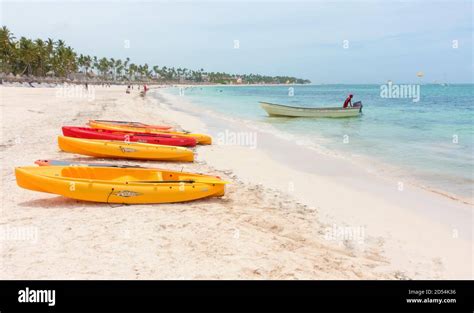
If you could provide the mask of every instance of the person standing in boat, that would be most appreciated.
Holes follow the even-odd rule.
[[[352,106],[352,100],[353,96],[354,95],[350,94],[349,95],[346,99],[343,105],[343,107],[344,109],[350,106],[351,108]]]

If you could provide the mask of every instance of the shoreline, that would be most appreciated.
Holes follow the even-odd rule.
[[[5,79],[0,77],[0,86],[7,87],[46,88],[53,88],[65,85],[76,85],[81,86],[87,83],[90,86],[97,86],[108,85],[117,87],[118,86],[136,85],[141,86],[145,84],[154,88],[150,89],[174,87],[182,87],[186,88],[191,87],[200,87],[219,86],[223,87],[234,86],[297,86],[310,85],[312,84],[284,83],[238,84],[223,84],[206,82],[196,83],[191,83],[187,82],[181,83],[177,82],[137,81],[123,81],[91,80],[83,81],[79,80],[57,79],[43,79],[23,77],[17,78],[9,78]],[[36,84],[36,86],[29,85],[31,84]]]
[[[135,92],[126,96],[123,87],[107,88],[97,88],[94,99],[76,97],[58,97],[52,88],[0,88],[2,99],[2,201],[0,227],[10,229],[33,227],[39,235],[35,242],[2,239],[0,276],[5,279],[332,279],[433,279],[438,278],[467,279],[472,277],[472,243],[466,219],[467,213],[453,211],[448,229],[442,225],[446,220],[443,210],[430,210],[430,204],[441,205],[448,202],[426,196],[429,201],[422,209],[439,220],[437,224],[419,212],[412,213],[373,181],[354,185],[365,190],[355,189],[350,182],[339,181],[330,171],[340,172],[336,167],[319,168],[328,171],[319,175],[309,175],[286,166],[261,149],[217,145],[196,147],[197,161],[192,164],[174,164],[154,161],[100,160],[59,152],[56,139],[62,125],[82,125],[90,118],[108,118],[140,121],[151,124],[167,123],[179,128],[205,132],[217,126],[178,109],[183,105],[176,99],[154,98],[152,92],[143,99]],[[17,186],[12,170],[15,166],[28,165],[41,158],[131,164],[213,174],[231,182],[223,198],[163,205],[136,205],[110,208],[107,204],[82,202],[52,195],[24,190]],[[413,205],[419,204],[418,193],[414,193],[415,198],[405,200]],[[292,177],[294,190],[289,189],[288,177]],[[457,226],[459,235],[454,239],[451,233]],[[458,208],[451,199],[448,208]],[[322,163],[333,159],[321,157]],[[269,136],[269,144],[277,144]]]
[[[391,210],[403,210],[405,215],[397,221],[402,224],[405,219],[420,219],[432,225],[424,225],[428,228],[444,229],[444,235],[439,238],[449,248],[450,232],[455,229],[456,234],[463,237],[472,251],[472,222],[473,206],[458,199],[454,200],[444,194],[440,195],[435,191],[424,188],[419,185],[405,184],[403,192],[408,195],[405,202],[399,199],[401,193],[397,188],[397,183],[389,176],[368,171],[362,166],[358,166],[358,170],[351,173],[352,168],[348,166],[343,176],[339,174],[345,171],[343,165],[346,161],[342,156],[327,154],[315,150],[310,153],[300,153],[302,160],[286,160],[278,159],[278,155],[286,155],[285,149],[281,149],[279,154],[275,152],[279,150],[270,148],[286,145],[286,151],[291,151],[290,147],[307,151],[304,146],[290,145],[290,140],[281,138],[275,141],[275,135],[267,133],[261,138],[262,131],[258,130],[259,142],[263,142],[261,149],[250,149],[243,147],[232,147],[235,154],[244,154],[243,150],[249,150],[246,157],[261,160],[260,164],[273,162],[272,166],[267,167],[261,171],[263,176],[265,172],[282,171],[288,174],[279,177],[295,177],[299,173],[302,180],[311,180],[322,173],[326,180],[320,179],[320,185],[324,190],[324,184],[335,175],[337,179],[333,183],[326,191],[333,192],[339,188],[344,190],[348,189],[356,200],[360,193],[369,193],[371,199],[366,198],[362,200],[371,203],[368,207],[385,205],[385,201],[390,203],[380,214],[379,219],[374,224],[379,223],[383,226],[371,234],[375,236],[389,226],[384,222],[383,217],[387,213],[396,216]],[[159,91],[162,100],[169,101],[171,110],[178,108],[180,114],[191,114],[190,106],[197,110],[197,106],[184,99],[167,93],[166,88]],[[338,223],[352,221],[359,225],[364,224],[372,218],[358,219],[348,214],[342,205],[342,213],[334,214],[334,210],[326,212],[331,223],[335,214]],[[301,164],[312,155],[319,161],[325,161],[324,165],[317,167],[310,176],[304,174],[305,169],[289,165]],[[313,201],[311,192],[309,188],[299,193],[298,200],[306,204],[321,206],[317,201]],[[204,120],[208,122],[217,116],[210,113],[211,109],[205,108],[203,115],[192,115],[201,122]],[[225,127],[229,129],[236,127],[241,130],[250,129],[256,131],[239,122],[235,127],[228,119],[224,121]],[[270,178],[266,183],[283,191],[288,187],[283,185],[276,186]],[[410,235],[398,234],[408,242],[411,236],[416,239],[416,230]],[[230,153],[221,152],[221,159],[231,158]],[[394,258],[398,258],[399,265],[404,263],[396,252],[392,251]],[[326,199],[325,207],[333,206],[332,199]],[[252,177],[252,173],[246,173],[242,170],[241,176]],[[223,163],[212,157],[213,165]],[[381,192],[386,199],[374,200],[381,197],[376,192]],[[272,147],[264,146],[267,141],[273,142]],[[417,243],[413,243],[413,251],[419,248]],[[472,276],[472,269],[468,269],[464,272]],[[365,209],[365,215],[370,216],[371,210]],[[240,161],[233,157],[234,166]],[[466,249],[464,255],[469,257],[469,249]],[[366,188],[362,187],[359,179],[366,184]],[[395,233],[398,226],[391,225]],[[425,251],[436,255],[436,251]],[[350,206],[350,202],[345,202],[344,205]],[[393,243],[391,249],[396,250]],[[456,270],[456,266],[452,266],[452,270]],[[458,263],[453,258],[451,262]],[[207,131],[209,127],[201,129]],[[329,165],[329,172],[325,165]],[[381,184],[386,188],[380,188]],[[230,147],[225,146],[222,150]],[[442,215],[441,224],[439,219]],[[413,223],[414,228],[417,223]]]
[[[204,120],[208,119],[223,120],[230,123],[238,124],[253,130],[259,133],[264,133],[281,139],[286,142],[297,142],[297,145],[314,150],[319,153],[342,159],[346,162],[350,162],[354,166],[358,167],[380,177],[389,179],[395,182],[402,180],[404,185],[411,185],[412,187],[419,188],[464,204],[470,205],[474,205],[474,198],[458,194],[453,193],[447,190],[428,185],[426,181],[411,175],[408,170],[398,165],[389,163],[385,160],[374,158],[358,153],[354,154],[354,152],[337,150],[320,145],[307,142],[306,140],[289,133],[285,133],[272,125],[261,122],[257,122],[258,126],[254,126],[253,121],[233,117],[206,107],[204,109],[207,114],[195,115],[196,117]],[[185,101],[180,101],[181,107],[185,107],[185,113],[196,112],[201,109],[190,100],[186,99]],[[176,98],[176,96],[170,93],[165,90],[161,89],[160,92],[164,91],[168,97]],[[165,88],[175,88],[172,85]],[[328,140],[322,137],[318,140]]]

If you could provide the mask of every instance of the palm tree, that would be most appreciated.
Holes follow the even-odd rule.
[[[84,64],[86,76],[86,79],[88,74],[89,74],[89,70],[93,65],[92,66],[93,59],[91,58],[92,57],[88,55],[84,57]]]
[[[116,73],[115,60],[114,58],[110,58],[109,63],[110,75],[111,75],[113,80],[115,81],[116,77]]]
[[[159,66],[156,65],[152,67],[152,69],[155,74],[156,79],[159,79],[160,77],[160,70]]]
[[[64,76],[67,77],[72,73],[76,71],[77,71],[77,56],[73,49],[69,46],[68,46],[64,49],[63,60],[62,60],[64,71]]]
[[[104,57],[100,59],[98,63],[98,69],[100,74],[102,75],[103,79],[106,79],[109,72],[110,66],[110,64],[107,58]]]
[[[23,75],[26,71],[28,75],[32,74],[33,63],[35,62],[36,56],[35,45],[33,41],[24,37],[21,37],[19,43],[20,47],[19,52],[20,61],[20,65],[23,69],[20,73],[20,75]]]
[[[79,66],[79,70],[82,71],[85,67],[85,56],[82,54],[80,54],[77,60],[78,66]]]
[[[35,43],[36,53],[36,67],[34,71],[35,75],[40,76],[45,76],[46,72],[46,68],[45,65],[47,62],[48,57],[46,47],[46,45],[44,41],[40,39],[37,39],[33,42]]]
[[[130,59],[128,56],[123,63],[124,71],[124,75],[128,80],[129,78],[129,63]]]
[[[164,67],[162,67],[161,71],[161,75],[166,81],[168,78],[168,69],[165,65]]]
[[[46,73],[52,72],[55,73],[54,68],[54,60],[55,48],[55,44],[56,44],[54,40],[50,38],[48,38],[45,42],[46,47],[45,48],[46,59],[45,60],[45,64],[46,70],[45,68]]]
[[[141,70],[141,74],[143,78],[144,76],[145,80],[148,80],[151,75],[151,71],[149,71],[149,65],[146,63],[142,66]]]
[[[22,74],[44,76],[52,73],[60,77],[67,77],[78,70],[85,72],[86,76],[90,74],[89,70],[93,70],[104,79],[123,80],[124,78],[130,80],[149,80],[153,78],[153,72],[156,79],[170,82],[182,79],[198,82],[203,81],[203,75],[207,75],[210,82],[224,84],[234,81],[240,76],[246,83],[257,83],[261,82],[276,83],[296,82],[301,83],[310,83],[310,81],[298,78],[285,76],[278,76],[274,77],[254,74],[246,74],[240,75],[217,72],[205,72],[203,68],[196,71],[185,68],[164,67],[154,66],[150,67],[147,63],[139,65],[130,62],[128,57],[124,60],[104,57],[100,58],[82,54],[78,56],[75,51],[62,40],[55,41],[50,38],[46,40],[38,39],[33,40],[23,37],[17,41],[8,28],[4,25],[0,30],[0,72],[5,73]]]
[[[93,69],[97,70],[96,71],[96,74],[100,74],[99,67],[98,59],[97,56],[94,56],[92,60],[92,65]]]
[[[129,66],[129,72],[128,70],[129,74],[128,79],[131,80],[132,80],[132,77],[134,81],[135,79],[135,75],[137,71],[138,68],[137,67],[134,63],[131,63]]]
[[[0,67],[1,72],[9,72],[13,70],[12,65],[13,60],[13,56],[15,52],[15,47],[14,42],[15,38],[8,28],[4,25],[0,30],[0,57],[1,55],[0,62],[1,62]]]
[[[115,76],[114,80],[116,80],[117,76],[116,78],[117,74],[120,78],[120,80],[122,76],[122,72],[124,67],[122,63],[122,60],[118,59],[115,62],[114,66],[115,68]]]

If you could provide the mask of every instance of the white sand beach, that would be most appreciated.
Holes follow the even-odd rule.
[[[336,157],[317,152],[259,130],[257,148],[227,145],[200,146],[196,148],[197,160],[194,164],[98,160],[102,162],[134,164],[218,175],[229,182],[224,198],[215,198],[186,203],[150,205],[112,206],[106,204],[82,202],[58,196],[21,189],[16,185],[14,171],[15,166],[32,165],[36,159],[56,159],[80,161],[98,161],[91,158],[59,151],[56,139],[64,125],[83,125],[92,118],[131,120],[152,124],[167,123],[176,127],[203,133],[211,131],[206,121],[183,110],[188,104],[157,89],[142,99],[136,90],[126,96],[124,86],[91,88],[89,95],[80,87],[70,89],[1,87],[1,132],[2,202],[0,218],[0,278],[5,279],[473,279],[473,206],[408,184],[401,191],[396,181]],[[215,125],[212,132],[252,129],[250,125],[229,124],[220,129]],[[282,153],[270,154],[280,148]]]

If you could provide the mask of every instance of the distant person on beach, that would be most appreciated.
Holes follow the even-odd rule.
[[[130,94],[131,90],[130,92],[131,89],[131,86],[129,85],[128,84],[126,91],[127,94]]]
[[[343,108],[347,108],[348,106],[352,107],[352,101],[351,101],[353,97],[352,93],[351,95],[350,93],[349,95],[346,99],[343,105]]]
[[[144,83],[143,88],[145,93],[149,90],[148,86],[145,84]]]
[[[88,83],[86,81],[85,85],[85,89],[88,90]]]

